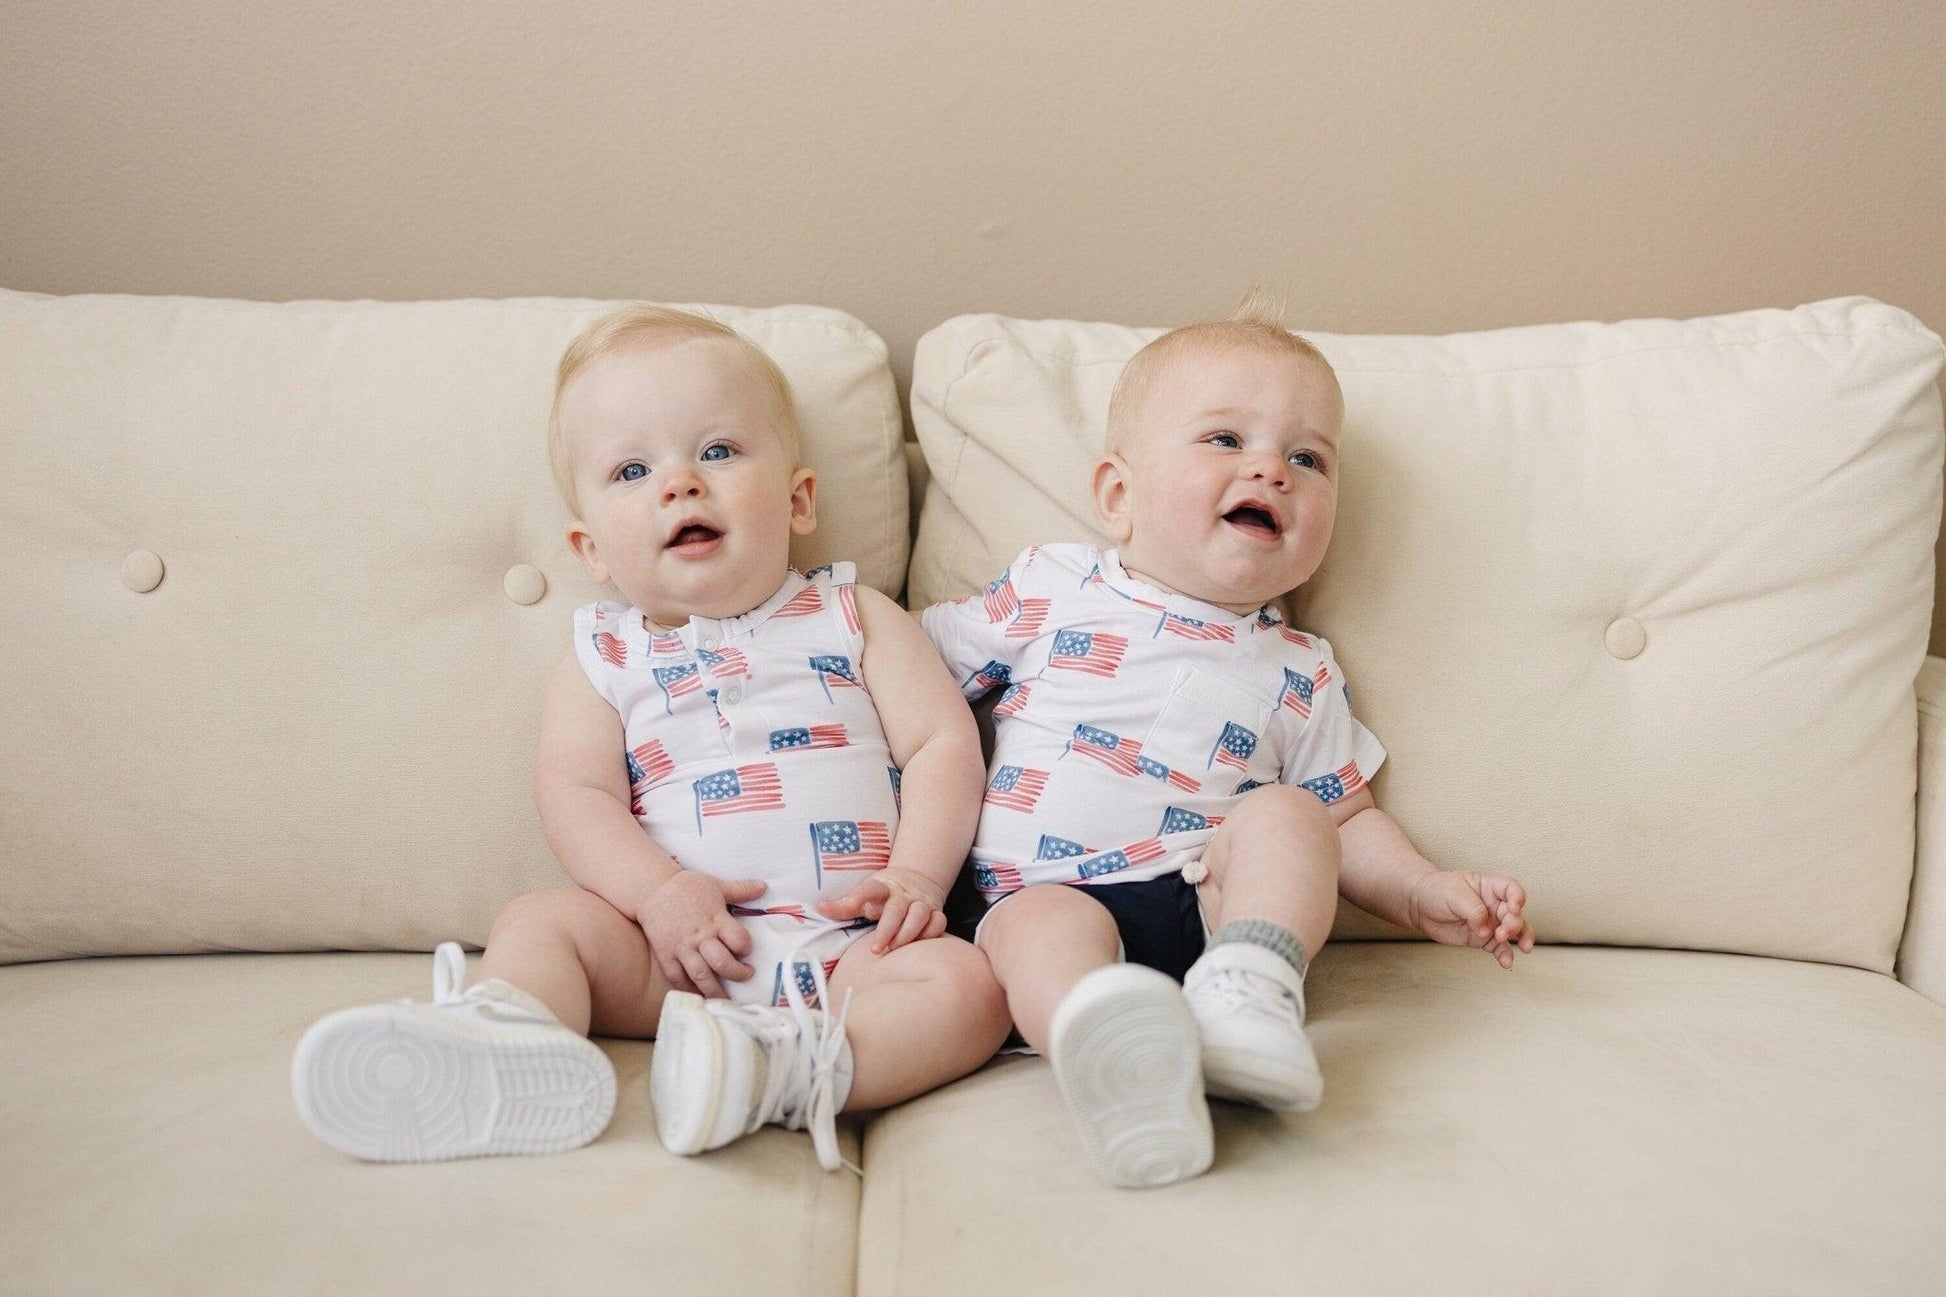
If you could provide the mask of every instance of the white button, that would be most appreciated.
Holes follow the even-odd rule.
[[[536,567],[526,564],[516,564],[507,571],[503,580],[503,588],[508,598],[517,604],[527,606],[537,602],[545,595],[546,583],[544,575]]]
[[[1625,660],[1631,659],[1640,654],[1646,646],[1646,632],[1642,625],[1633,618],[1624,617],[1616,620],[1608,627],[1605,636],[1605,644],[1609,652],[1618,659]]]
[[[705,635],[700,641],[702,649],[714,651],[719,645],[720,641],[715,636]]]
[[[164,574],[164,566],[158,555],[148,550],[138,550],[127,555],[121,567],[121,578],[127,587],[137,593],[150,592],[160,584]]]
[[[741,686],[732,686],[725,691],[724,697],[726,701],[733,705],[740,703],[743,696],[743,692]]]

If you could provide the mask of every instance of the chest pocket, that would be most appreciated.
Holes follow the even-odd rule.
[[[1277,777],[1277,762],[1266,733],[1274,714],[1270,703],[1217,674],[1190,666],[1180,672],[1171,693],[1143,743],[1143,755],[1168,766],[1171,774],[1195,780],[1204,792],[1223,796],[1245,782],[1268,783]]]

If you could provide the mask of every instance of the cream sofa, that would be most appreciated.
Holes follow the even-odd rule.
[[[1093,1181],[1041,1060],[1017,1058],[844,1132],[864,1178],[819,1172],[804,1136],[772,1130],[700,1159],[671,1158],[653,1138],[643,1042],[607,1042],[623,1095],[609,1132],[571,1155],[413,1166],[364,1166],[312,1141],[291,1110],[286,1073],[300,1031],[331,1008],[428,991],[436,940],[479,942],[507,898],[560,880],[530,805],[538,686],[592,589],[563,543],[540,437],[557,352],[601,302],[281,303],[0,294],[0,734],[0,1167],[0,1289],[10,1292],[1182,1293],[1187,1291],[1932,1293],[1946,1286],[1946,662],[1925,657],[1941,493],[1940,341],[1907,314],[1860,298],[1702,320],[1567,325],[1438,338],[1312,336],[1338,366],[1350,401],[1340,522],[1328,563],[1290,611],[1331,637],[1366,720],[1390,748],[1377,795],[1435,861],[1521,875],[1544,944],[1511,971],[1346,912],[1309,982],[1327,1101],[1305,1117],[1219,1106],[1213,1172],[1162,1192],[1117,1193]],[[1086,470],[1117,368],[1153,330],[966,315],[926,335],[914,362],[911,452],[882,342],[837,311],[713,309],[775,353],[801,389],[825,523],[798,557],[855,559],[864,578],[917,604],[966,592],[1029,541],[1087,537]],[[924,492],[910,556],[907,492]]]

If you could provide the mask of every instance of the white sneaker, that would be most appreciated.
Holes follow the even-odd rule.
[[[1303,1028],[1303,980],[1289,962],[1267,949],[1244,942],[1226,942],[1209,948],[1187,973],[1183,990],[1202,1033],[1203,1079],[1209,1095],[1256,1104],[1273,1110],[1308,1111],[1319,1106],[1324,1085],[1314,1051]]]
[[[429,1004],[406,1000],[339,1011],[313,1023],[297,1045],[292,1067],[292,1093],[302,1122],[325,1143],[352,1156],[374,1161],[417,1162],[496,1154],[550,1153],[578,1147],[600,1136],[612,1116],[616,1095],[615,1070],[599,1047],[555,1019],[532,997],[496,979],[460,992],[465,958],[457,943],[443,943],[434,954],[434,1000]]]
[[[1057,1083],[1077,1124],[1084,1148],[1101,1179],[1118,1188],[1162,1186],[1203,1173],[1213,1160],[1213,1134],[1203,1087],[1198,1030],[1178,985],[1165,974],[1140,965],[1116,964],[1097,969],[1080,979],[1057,1007],[1050,1024],[1049,1054]]]
[[[854,1063],[844,1029],[850,998],[836,1015],[808,1008],[796,978],[785,978],[788,1008],[737,1003],[674,991],[666,995],[660,1015],[650,1073],[650,1096],[661,1141],[670,1152],[686,1156],[723,1146],[769,1123],[810,1131],[819,1164],[828,1172],[843,1165],[834,1121],[849,1094]],[[829,1001],[821,967],[814,960],[798,965],[809,972],[821,1004]]]

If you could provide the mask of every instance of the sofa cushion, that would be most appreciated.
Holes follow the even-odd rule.
[[[1412,942],[1326,946],[1309,977],[1310,1026],[1327,1086],[1321,1108],[1300,1116],[1214,1103],[1217,1156],[1207,1175],[1155,1192],[1114,1191],[1095,1180],[1044,1061],[1012,1059],[876,1119],[866,1133],[859,1294],[979,1294],[1337,1292],[1405,1293],[1928,1292],[1946,1291],[1946,1010],[1886,977],[1857,969],[1717,954],[1544,947],[1506,974],[1480,953]]]
[[[567,518],[550,478],[543,437],[558,357],[568,340],[612,303],[555,300],[275,304],[169,298],[0,295],[0,652],[0,790],[0,961],[72,954],[226,949],[425,948],[443,938],[481,941],[496,910],[518,892],[562,882],[532,809],[531,783],[541,682],[569,646],[572,610],[598,594],[563,539]],[[706,307],[771,352],[797,385],[806,456],[821,478],[820,528],[793,552],[801,564],[853,559],[863,580],[897,594],[909,536],[902,423],[884,344],[858,321],[831,309]]]
[[[11,1169],[0,1197],[0,1246],[7,1292],[335,1292],[339,1293],[728,1292],[849,1293],[853,1281],[858,1177],[819,1169],[807,1135],[772,1128],[701,1158],[668,1155],[656,1138],[647,1097],[648,1044],[602,1041],[619,1073],[617,1115],[600,1140],[570,1153],[412,1165],[364,1164],[318,1143],[298,1121],[288,1088],[292,1052],[303,1029],[324,1013],[348,1005],[430,993],[430,960],[398,955],[238,955],[69,961],[0,969],[0,1032],[13,1062],[0,1072],[0,1164]],[[844,1155],[858,1160],[856,1130],[841,1122]]]
[[[1912,872],[1916,737],[1913,685],[1926,649],[1941,495],[1940,340],[1905,313],[1859,297],[1707,319],[1568,324],[1443,337],[1310,336],[1338,369],[1348,401],[1336,537],[1321,570],[1294,599],[1293,620],[1330,638],[1366,722],[1390,750],[1376,794],[1432,859],[1446,866],[1515,872],[1529,885],[1532,917],[1544,940],[1691,947],[1892,967]],[[932,472],[908,586],[914,606],[968,593],[1031,542],[1098,539],[1087,489],[1112,385],[1129,356],[1160,330],[984,316],[954,318],[920,340],[912,385],[915,426]],[[1338,935],[1380,935],[1383,924],[1343,912]]]

